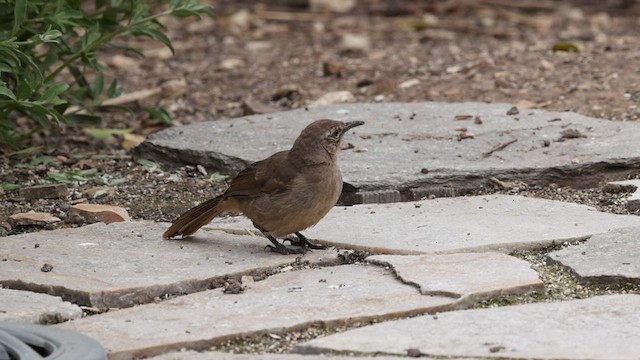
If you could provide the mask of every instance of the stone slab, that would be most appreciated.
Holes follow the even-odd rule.
[[[244,292],[237,294],[224,294],[221,288],[183,296],[155,304],[149,304],[98,315],[65,323],[59,326],[84,333],[98,340],[108,350],[110,359],[128,359],[132,357],[152,356],[179,349],[204,350],[215,344],[238,337],[269,333],[279,334],[317,324],[332,327],[352,323],[389,319],[449,309],[455,304],[455,299],[445,297],[421,295],[415,287],[403,284],[389,272],[380,267],[359,265],[342,266],[286,272],[274,275],[264,280],[248,284]]]
[[[327,360],[327,357],[321,355],[315,356],[311,355],[291,354],[282,353],[282,354],[269,353],[251,354],[236,354],[221,352],[207,352],[185,351],[177,351],[149,358],[147,360],[228,360]],[[374,357],[358,357],[357,360],[374,360],[397,359],[407,359],[403,357],[376,356]],[[329,360],[354,360],[354,357],[344,356],[332,356]]]
[[[583,239],[594,234],[621,227],[640,226],[640,217],[631,215],[617,215],[600,212],[589,206],[549,200],[496,194],[484,196],[441,198],[410,203],[374,204],[358,205],[347,207],[336,207],[314,227],[303,232],[308,237],[336,247],[368,251],[374,254],[413,254],[490,251],[509,252],[520,249],[540,248],[570,240]],[[208,229],[252,229],[251,223],[243,217],[231,217],[210,223]]]
[[[632,179],[634,180],[629,180],[612,182],[612,184],[618,184],[623,186],[630,185],[635,187],[635,191],[627,198],[627,209],[630,211],[636,211],[640,210],[640,179]]]
[[[366,196],[367,191],[386,190],[395,191],[405,200],[417,200],[414,195],[432,191],[438,193],[446,186],[461,192],[489,186],[491,176],[504,180],[516,179],[532,184],[556,183],[576,187],[596,186],[604,179],[620,178],[624,174],[634,172],[640,164],[640,147],[628,145],[640,143],[640,123],[611,121],[592,118],[569,112],[553,112],[542,110],[522,110],[516,115],[507,115],[511,104],[460,103],[426,103],[341,104],[283,112],[250,116],[224,121],[203,122],[164,130],[154,134],[133,150],[135,155],[175,165],[198,164],[217,171],[236,173],[251,163],[278,151],[289,149],[301,130],[313,120],[327,118],[348,121],[366,121],[365,125],[345,135],[345,141],[354,145],[353,149],[344,151],[340,156],[342,173],[347,183],[342,200],[346,204],[358,203],[371,198]],[[461,121],[455,119],[457,115],[470,115]],[[472,136],[459,141],[462,133]],[[480,125],[474,121],[475,116],[481,119]]]
[[[295,351],[305,353],[320,353],[330,351],[349,351],[405,355],[408,349],[418,349],[420,353],[437,356],[557,359],[637,359],[640,352],[640,295],[611,295],[580,300],[552,303],[541,303],[483,309],[450,312],[382,323],[316,339],[297,346]]]
[[[585,242],[580,244],[549,253],[548,258],[553,261],[569,268],[583,281],[587,283],[631,283],[640,284],[640,227],[632,227],[610,231],[606,233],[594,235]]]
[[[464,302],[471,303],[496,296],[517,295],[535,291],[544,292],[545,288],[543,283],[538,277],[538,273],[531,268],[531,264],[523,260],[501,253],[486,252],[471,254],[466,253],[435,255],[378,255],[366,257],[368,261],[390,267],[403,282],[416,285],[422,294],[448,296],[456,298],[463,298]]]
[[[27,290],[52,294],[77,304],[106,308],[121,308],[154,301],[155,298],[175,294],[179,295],[223,286],[227,277],[239,277],[243,275],[263,276],[295,261],[297,256],[276,254],[264,250],[267,240],[260,237],[244,235],[234,235],[223,232],[208,232],[206,238],[198,235],[184,240],[163,240],[161,234],[170,224],[140,221],[105,224],[99,223],[73,229],[64,229],[25,234],[2,238],[0,245],[0,284],[8,288]],[[301,259],[316,263],[337,261],[336,251],[313,250]],[[48,263],[47,272],[40,271]]]
[[[43,294],[24,291],[0,288],[0,322],[17,322],[43,324],[52,324],[82,317],[82,310],[78,306],[62,300],[61,298]]]

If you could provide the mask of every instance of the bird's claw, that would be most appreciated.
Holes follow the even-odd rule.
[[[306,253],[306,249],[304,248],[291,249],[283,245],[279,247],[278,247],[271,245],[266,245],[264,249],[265,250],[267,250],[285,255],[292,254],[302,254]]]

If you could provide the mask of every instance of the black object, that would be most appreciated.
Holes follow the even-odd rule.
[[[0,360],[81,360],[107,360],[107,355],[103,347],[95,340],[83,334],[55,327],[32,324],[0,322]]]

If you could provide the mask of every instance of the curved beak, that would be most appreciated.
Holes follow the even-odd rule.
[[[346,121],[345,126],[342,131],[343,135],[345,133],[349,130],[355,127],[365,124],[363,121],[353,121],[351,122],[347,122]]]

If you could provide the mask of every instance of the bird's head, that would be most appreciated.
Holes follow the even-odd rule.
[[[323,158],[326,159],[328,155],[334,162],[340,149],[340,143],[343,136],[347,131],[353,128],[364,124],[364,121],[358,121],[346,122],[324,119],[315,121],[307,126],[301,133],[295,142],[292,151],[300,153],[304,152],[318,159],[308,159],[314,161],[319,161]]]

